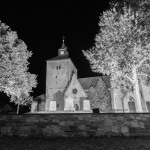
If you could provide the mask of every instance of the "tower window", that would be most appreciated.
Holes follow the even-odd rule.
[[[62,66],[58,65],[56,67],[57,70],[61,69],[61,67]]]

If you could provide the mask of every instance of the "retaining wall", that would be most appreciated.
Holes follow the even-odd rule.
[[[129,136],[150,136],[150,114],[28,114],[24,115],[1,115],[0,118],[0,136],[6,136],[4,135],[13,136],[34,136],[39,137],[43,136],[56,137],[64,137],[95,136],[122,136],[120,135]]]

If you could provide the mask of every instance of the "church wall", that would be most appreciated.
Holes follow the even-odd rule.
[[[150,87],[145,87],[147,86],[142,85],[143,91],[143,93],[145,101],[150,101]]]
[[[121,94],[119,89],[115,89],[114,92],[114,106],[115,112],[122,112],[123,108],[122,109],[122,104],[121,100],[122,94]]]
[[[145,85],[142,85],[143,91],[143,95],[145,102],[145,106],[146,108],[145,108],[147,112],[150,111],[150,108],[148,108],[150,106],[146,104],[149,103],[150,103],[150,87],[146,87]]]
[[[149,112],[150,110],[150,87],[148,87],[142,84],[140,84],[140,89],[141,103],[143,111],[144,112],[148,112],[148,108],[146,107],[149,107]],[[113,96],[114,98],[113,109],[114,107],[115,112],[119,112],[116,110],[120,109],[120,110],[122,109],[122,105],[121,100],[122,95],[119,90],[120,89],[115,89],[114,92]],[[137,105],[135,95],[131,92],[130,92],[125,99],[124,108],[127,110],[124,112],[130,112],[129,108],[129,104],[128,104],[130,97],[133,97],[134,98],[135,106],[137,109]],[[149,106],[147,106],[147,104],[145,103],[149,102]]]
[[[150,137],[150,125],[149,127],[150,114],[148,113],[133,113],[129,114],[117,113],[108,113],[110,114],[105,113],[101,114],[35,114],[13,115],[1,115],[0,124],[0,136],[9,136],[36,137],[85,137],[96,136],[94,137],[111,136],[145,136]]]
[[[122,99],[122,94],[119,89],[115,89],[114,92],[114,106],[115,112],[119,112],[117,113],[122,112],[123,112],[123,107],[121,106],[124,104],[124,111],[128,113],[129,111],[130,113],[129,107],[129,103],[128,103],[130,99],[130,97],[132,97],[135,104],[135,108],[137,109],[137,105],[134,94],[131,92],[129,92],[123,102],[123,104],[122,104],[121,97]]]
[[[48,61],[47,64],[47,86],[48,88],[52,88],[56,86],[63,88],[67,86],[66,85],[70,79],[72,75],[72,71],[77,72],[77,71],[74,66],[71,60],[69,59],[65,59],[63,60]],[[57,67],[59,66],[60,68],[58,69]]]
[[[64,89],[51,89],[47,90],[47,92],[46,99],[47,97],[45,105],[45,110],[48,111],[50,110],[50,101],[56,101],[56,106],[58,103],[59,107],[56,108],[63,110],[62,109],[62,108],[64,105],[64,97],[63,93]]]
[[[73,75],[72,81],[71,82],[66,92],[65,93],[66,95],[71,97],[75,99],[85,96],[86,96],[86,94],[82,87],[81,86],[76,76],[77,75]]]
[[[69,76],[68,71],[67,62],[66,60],[63,60],[59,61],[48,61],[47,64],[47,82],[46,80],[47,84],[46,82],[47,86],[46,84],[47,89],[52,88],[65,88],[65,87],[68,82]]]
[[[64,111],[64,96],[63,92],[59,91],[55,93],[56,106],[56,110],[59,111]]]
[[[47,68],[46,85],[46,103],[45,105],[46,109],[44,110],[48,111],[50,107],[50,105],[49,107],[50,101],[56,100],[57,104],[56,103],[57,107],[58,105],[57,110],[65,110],[63,109],[64,105],[64,98],[62,96],[58,96],[58,92],[60,92],[64,93],[64,91],[67,87],[72,75],[72,73],[73,69],[76,74],[77,72],[77,71],[72,62],[70,59],[61,59],[59,60],[55,60],[47,61]],[[56,97],[57,94],[57,99]]]
[[[139,79],[140,92],[141,99],[141,103],[143,111],[143,112],[147,112],[147,110],[145,98],[146,97],[148,93],[144,93],[146,89],[147,91],[147,88],[143,85],[141,81]]]

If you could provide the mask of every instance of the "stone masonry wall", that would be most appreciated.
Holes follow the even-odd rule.
[[[24,115],[1,115],[0,118],[0,136],[6,136],[4,135],[13,136],[33,136],[39,137],[43,136],[56,137],[77,137],[82,136],[86,137],[91,136],[123,136],[121,135],[128,136],[150,136],[150,114],[28,114]]]

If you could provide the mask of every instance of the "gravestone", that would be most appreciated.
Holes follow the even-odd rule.
[[[50,101],[50,111],[56,111],[56,101]]]
[[[90,107],[90,101],[88,100],[84,100],[83,103],[83,110],[87,110],[85,111],[90,110],[91,110]]]

